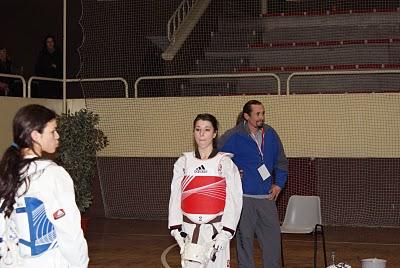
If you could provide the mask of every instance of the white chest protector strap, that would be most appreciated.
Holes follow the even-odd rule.
[[[0,263],[6,266],[13,267],[17,264],[22,264],[23,261],[19,254],[18,245],[19,240],[18,235],[14,222],[7,217],[4,218],[4,214],[0,213],[1,220],[4,227],[4,231],[1,235],[0,240]]]

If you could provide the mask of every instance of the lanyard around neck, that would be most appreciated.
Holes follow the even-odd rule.
[[[263,159],[263,155],[264,141],[264,128],[262,128],[261,143],[260,145],[259,142],[257,140],[256,136],[251,132],[250,131],[250,136],[255,142],[259,151],[259,153],[262,159]]]

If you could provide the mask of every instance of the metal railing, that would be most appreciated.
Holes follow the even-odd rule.
[[[93,82],[110,81],[120,81],[124,84],[125,98],[129,98],[128,82],[123,78],[121,77],[111,77],[109,78],[94,78],[76,79],[68,79],[65,81],[70,82]]]
[[[67,84],[68,83],[75,82],[91,82],[112,81],[120,81],[124,83],[125,97],[128,98],[129,96],[128,85],[127,81],[123,78],[119,77],[112,77],[110,78],[95,78],[75,79],[66,79]],[[33,80],[51,81],[58,82],[63,82],[63,79],[48,78],[46,77],[33,76],[29,78],[28,83],[28,98],[32,97],[31,96],[31,85]],[[63,90],[63,112],[66,112],[66,92],[67,91]]]
[[[129,96],[128,85],[127,81],[123,78],[119,77],[113,77],[111,78],[95,78],[75,79],[66,79],[66,83],[73,82],[92,82],[111,81],[120,81],[124,83],[125,97],[128,98]],[[57,82],[61,82],[64,80],[60,79],[49,78],[45,77],[33,76],[29,78],[28,83],[28,98],[32,97],[31,96],[31,84],[33,80],[53,81]]]
[[[140,77],[135,81],[134,88],[134,97],[138,98],[138,84],[143,80],[160,80],[183,79],[196,79],[219,78],[235,78],[258,77],[272,77],[276,79],[277,83],[277,94],[281,96],[281,81],[278,75],[271,73],[244,73],[242,74],[221,74],[199,75],[183,75],[161,76],[148,76]],[[290,95],[291,82],[292,78],[298,76],[309,76],[332,75],[348,75],[371,74],[400,74],[400,70],[392,69],[386,70],[370,70],[348,71],[327,71],[305,72],[294,72],[289,75],[286,81],[286,95]],[[58,82],[63,82],[63,80],[59,79],[35,76],[30,77],[27,84],[23,76],[18,75],[6,74],[0,73],[0,77],[5,77],[18,79],[22,81],[23,97],[31,98],[31,85],[33,80],[51,81]],[[112,77],[110,78],[97,78],[75,79],[67,79],[66,82],[90,82],[113,81],[120,81],[124,83],[125,97],[129,98],[128,83],[124,78],[118,77]],[[63,101],[65,102],[66,98],[66,94],[63,93]]]
[[[62,83],[63,81],[63,79],[50,78],[46,77],[33,76],[28,79],[28,84],[27,89],[28,87],[28,93],[27,97],[30,98],[31,98],[31,85],[33,80],[47,81],[60,82]]]
[[[17,79],[21,80],[22,82],[23,97],[26,97],[26,82],[23,76],[19,75],[8,74],[0,73],[0,77],[16,78]]]
[[[256,77],[272,77],[276,79],[277,83],[277,94],[280,95],[281,93],[281,81],[277,74],[271,73],[244,73],[242,74],[221,74],[199,75],[183,75],[161,76],[146,76],[140,77],[135,81],[134,88],[134,97],[137,98],[138,96],[138,85],[140,81],[145,80],[160,80],[181,79],[198,79],[221,78],[233,78]]]
[[[288,77],[286,81],[286,95],[290,95],[290,83],[292,78],[296,76],[309,76],[330,75],[348,75],[369,74],[391,74],[395,73],[400,74],[400,70],[390,69],[386,69],[388,70],[369,70],[349,71],[326,71],[306,72],[297,72],[291,73]]]
[[[175,33],[177,32],[181,24],[187,15],[198,0],[183,0],[174,13],[170,18],[168,22],[167,28],[168,34],[168,40],[173,43]]]

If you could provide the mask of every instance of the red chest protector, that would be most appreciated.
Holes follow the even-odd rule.
[[[184,214],[195,223],[206,223],[219,215],[223,213],[225,207],[226,193],[226,180],[221,176],[223,167],[220,162],[224,154],[218,154],[213,158],[205,160],[201,160],[194,157],[193,153],[185,154],[186,160],[185,175],[181,183],[182,194],[181,199],[181,208]]]

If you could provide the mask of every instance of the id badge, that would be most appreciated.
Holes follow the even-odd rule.
[[[271,176],[271,175],[265,165],[266,164],[262,164],[258,169],[258,171],[261,176],[263,180],[265,180]]]

